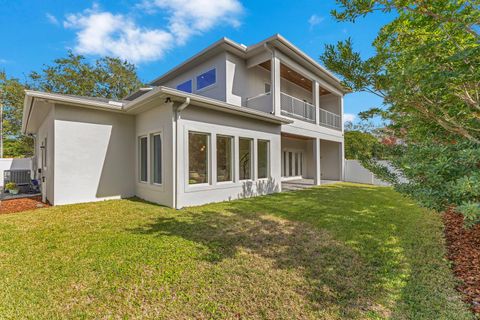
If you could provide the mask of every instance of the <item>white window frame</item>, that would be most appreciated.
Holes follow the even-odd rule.
[[[140,135],[142,136],[138,136],[138,146],[137,150],[138,164],[138,181],[141,183],[148,184],[149,182],[149,142],[148,135]],[[146,156],[146,179],[148,180],[142,180],[142,152],[141,148],[142,146],[142,142],[141,142],[144,137],[147,141],[146,146],[147,155]]]
[[[257,166],[256,170],[257,174],[260,172],[259,167],[259,157],[260,153],[258,150],[258,146],[260,142],[266,142],[267,144],[267,176],[261,178],[257,176],[258,181],[259,180],[265,180],[271,178],[271,141],[266,139],[258,139],[256,140],[257,146],[257,160],[256,162]]]
[[[212,183],[212,158],[211,154],[212,150],[212,133],[208,132],[196,130],[187,130],[186,133],[187,140],[186,147],[186,162],[185,181],[185,185],[189,188],[193,188],[211,185]],[[202,183],[190,184],[190,143],[189,136],[190,138],[190,133],[206,135],[207,137],[207,182]]]
[[[230,171],[231,179],[226,181],[218,181],[218,155],[215,156],[215,164],[214,164],[216,168],[215,177],[215,182],[218,184],[230,184],[234,182],[235,180],[235,137],[231,135],[225,134],[216,134],[215,148],[215,152],[218,152],[218,147],[217,142],[219,137],[229,138],[231,141],[231,167]]]
[[[154,132],[149,135],[150,139],[149,147],[150,149],[150,166],[149,164],[150,170],[150,179],[152,185],[159,186],[163,186],[165,176],[164,175],[164,145],[163,132],[161,131],[157,131],[159,132]],[[154,181],[154,163],[155,165],[154,158],[155,154],[154,153],[155,149],[154,148],[154,137],[156,136],[160,136],[160,164],[161,168],[160,175],[160,183]]]
[[[238,174],[239,181],[243,182],[246,181],[254,181],[255,174],[254,170],[255,168],[254,159],[255,139],[249,137],[239,136],[238,139],[239,152],[237,156],[238,166],[239,171]],[[251,141],[250,146],[250,178],[245,179],[241,179],[240,170],[241,170],[240,165],[241,165],[240,160],[240,140],[242,139]]]
[[[216,86],[218,82],[217,75],[218,77],[216,65],[211,67],[195,75],[195,92],[200,92],[208,90]],[[214,70],[215,74],[215,82],[207,86],[200,89],[198,87],[198,77],[212,70],[213,70]]]

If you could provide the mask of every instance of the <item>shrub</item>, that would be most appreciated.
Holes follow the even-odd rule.
[[[8,190],[13,190],[17,188],[17,187],[16,183],[13,182],[9,182],[5,185],[5,189]]]
[[[471,202],[467,202],[457,207],[457,211],[461,213],[464,217],[464,224],[466,228],[470,228],[477,224],[478,223],[480,223],[480,203]]]

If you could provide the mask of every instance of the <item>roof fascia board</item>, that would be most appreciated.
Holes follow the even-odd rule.
[[[177,66],[151,81],[150,84],[154,85],[160,81],[164,82],[171,79],[184,70],[182,69],[189,68],[195,64],[201,63],[202,59],[204,59],[214,55],[222,49],[229,51],[242,56],[246,55],[246,47],[244,47],[230,39],[226,38],[223,38],[201,51]]]

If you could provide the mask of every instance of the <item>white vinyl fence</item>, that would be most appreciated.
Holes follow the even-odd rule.
[[[32,159],[30,158],[0,158],[0,187],[3,187],[3,183],[4,171],[7,170],[32,170]]]
[[[389,186],[389,183],[383,181],[376,178],[373,173],[368,170],[369,169],[364,168],[358,160],[345,160],[345,181],[366,184],[381,186]],[[388,162],[384,161],[380,161],[380,163],[388,164]]]

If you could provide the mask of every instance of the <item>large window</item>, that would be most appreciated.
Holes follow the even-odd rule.
[[[233,138],[226,136],[217,136],[217,145],[216,143],[217,151],[217,181],[220,182],[232,181],[232,167],[233,169],[232,162],[232,154]]]
[[[188,80],[176,86],[178,87],[175,87],[179,90],[189,93],[192,93],[192,80]]]
[[[209,150],[209,135],[204,133],[189,132],[189,175],[189,184],[193,184],[208,183],[209,181],[208,177],[209,173],[208,167],[209,165],[208,148]]]
[[[240,138],[239,141],[239,165],[240,169],[239,178],[241,180],[252,179],[252,139]]]
[[[153,179],[153,183],[157,184],[161,184],[162,182],[162,144],[161,135],[159,134],[154,134],[152,137],[152,145]]]
[[[258,178],[268,178],[269,174],[269,141],[262,140],[258,140],[258,147],[257,145],[258,153]]]
[[[200,90],[216,83],[216,70],[215,68],[197,76],[196,81],[196,90]]]
[[[148,172],[147,168],[148,164],[147,154],[147,137],[140,137],[139,140],[139,148],[140,172],[140,181],[145,182],[149,181],[148,180]]]

